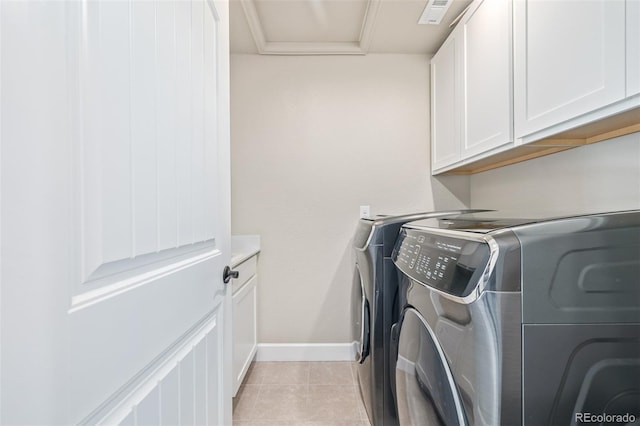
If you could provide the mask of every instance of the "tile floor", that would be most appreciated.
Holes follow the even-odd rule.
[[[357,386],[355,364],[350,362],[253,362],[233,403],[233,426],[258,426],[370,426]]]

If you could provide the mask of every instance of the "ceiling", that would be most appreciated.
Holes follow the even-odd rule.
[[[450,32],[449,24],[464,10],[471,0],[454,0],[439,25],[421,25],[417,23],[428,1],[426,0],[230,0],[230,40],[232,53],[250,53],[291,55],[328,54],[403,53],[434,54]]]

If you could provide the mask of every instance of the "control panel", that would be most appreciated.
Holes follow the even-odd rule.
[[[426,231],[402,228],[393,253],[393,261],[399,269],[411,278],[424,284],[452,294],[458,296],[464,297],[472,291],[480,274],[488,262],[490,251],[486,243],[431,234]]]

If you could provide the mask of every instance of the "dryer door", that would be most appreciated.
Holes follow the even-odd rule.
[[[396,400],[400,425],[467,425],[462,403],[443,352],[430,327],[420,313],[413,308],[408,308],[403,312],[398,347],[398,355],[396,363]]]
[[[353,330],[353,337],[357,345],[357,350],[356,359],[359,363],[363,363],[369,353],[370,331],[370,325],[369,304],[367,300],[363,280],[357,263],[355,269],[354,286],[352,300],[352,307],[351,311],[353,316],[352,320]]]

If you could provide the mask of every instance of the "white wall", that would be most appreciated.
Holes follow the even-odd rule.
[[[231,55],[232,229],[233,234],[261,234],[258,321],[260,343],[338,343],[350,341],[351,254],[350,241],[357,222],[360,205],[370,205],[374,214],[462,207],[469,202],[468,178],[433,179],[428,178],[429,147],[429,57],[420,55],[391,55],[296,57],[245,55]]]
[[[597,212],[632,209],[640,209],[640,132],[547,156],[474,175],[470,179],[472,207],[479,207],[525,211],[529,209],[542,210],[552,209],[569,210],[580,212]]]

